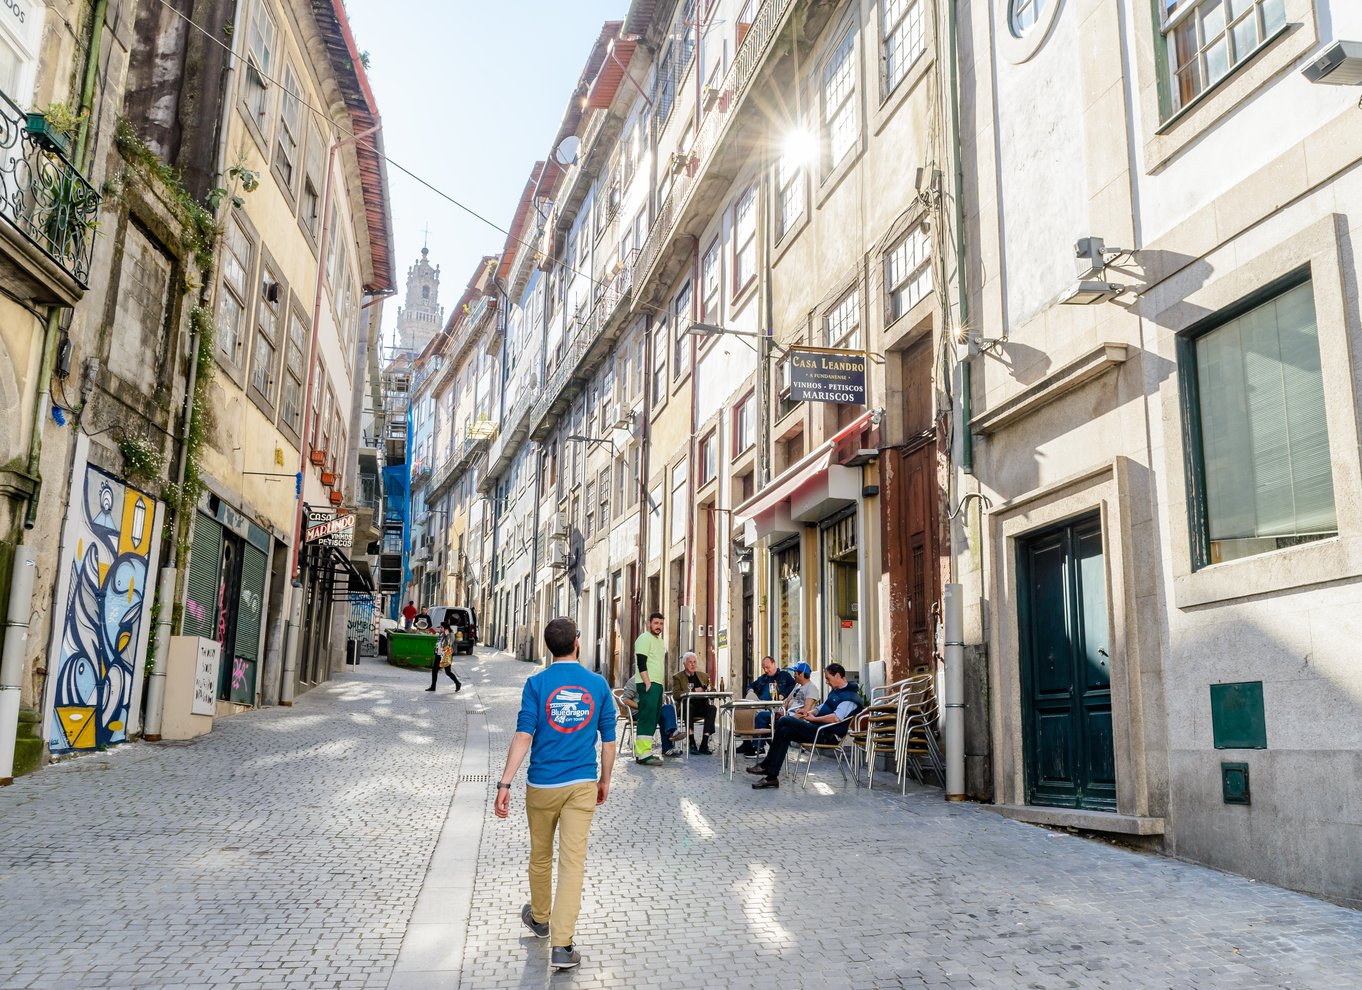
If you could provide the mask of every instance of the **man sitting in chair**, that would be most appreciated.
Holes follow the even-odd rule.
[[[663,739],[663,755],[669,757],[678,757],[684,755],[683,749],[675,742],[689,733],[679,728],[675,707],[670,703],[664,703],[660,711],[659,724]],[[629,679],[621,690],[620,703],[632,711],[636,720],[638,707],[637,689],[633,680]]]
[[[686,695],[695,692],[711,690],[707,674],[698,671],[697,655],[693,652],[687,652],[683,658],[683,669],[673,675],[672,693],[675,703],[680,707]],[[703,738],[698,748],[692,737],[689,741],[691,754],[710,755],[709,741],[715,730],[716,709],[709,699],[696,699],[691,700],[688,710],[690,722],[703,720]],[[685,729],[689,737],[692,732],[688,724]]]
[[[826,701],[816,709],[798,711],[791,715],[782,716],[776,723],[774,735],[766,758],[746,771],[763,778],[752,785],[754,789],[778,788],[780,771],[791,743],[813,743],[816,735],[819,742],[840,742],[849,727],[846,721],[862,708],[859,685],[848,682],[843,665],[831,662],[825,669],[825,678],[830,689]],[[824,726],[831,726],[819,735]]]
[[[795,690],[796,680],[789,670],[779,669],[773,657],[769,655],[764,657],[761,662],[762,674],[747,686],[747,696],[764,701],[776,699],[772,696],[778,694],[780,700],[787,700]],[[744,742],[737,751],[745,755],[760,755],[765,744],[759,740]],[[761,711],[756,714],[754,726],[758,729],[770,728],[772,717],[771,711]]]

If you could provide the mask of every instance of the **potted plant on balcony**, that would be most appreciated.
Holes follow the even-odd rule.
[[[69,150],[70,137],[88,114],[84,111],[77,113],[64,103],[53,103],[46,110],[29,112],[26,117],[26,129],[39,146],[50,152],[55,152],[65,156]]]

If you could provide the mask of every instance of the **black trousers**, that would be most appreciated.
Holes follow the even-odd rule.
[[[716,708],[708,699],[695,699],[690,702],[689,717],[692,725],[697,721],[704,720],[703,734],[707,737],[713,735],[715,730]],[[687,725],[688,733],[691,727]]]
[[[432,677],[431,688],[434,689],[437,685],[439,673],[441,669],[438,654],[432,657]],[[443,668],[448,677],[458,686],[460,686],[460,682],[451,664],[450,666]]]

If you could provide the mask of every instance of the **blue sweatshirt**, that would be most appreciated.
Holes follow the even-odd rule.
[[[598,781],[596,749],[597,735],[604,742],[615,742],[616,712],[613,697],[604,678],[571,660],[559,660],[528,679],[524,686],[516,730],[533,736],[527,780],[531,786],[550,788]]]

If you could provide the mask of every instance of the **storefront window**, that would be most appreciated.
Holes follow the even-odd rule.
[[[828,661],[841,663],[849,670],[859,669],[857,624],[859,620],[858,557],[856,535],[856,518],[854,513],[837,520],[823,530],[824,571],[825,589],[823,594]]]
[[[774,609],[774,655],[781,667],[804,658],[802,635],[803,622],[802,605],[801,560],[799,542],[796,540],[772,552],[772,570]]]

